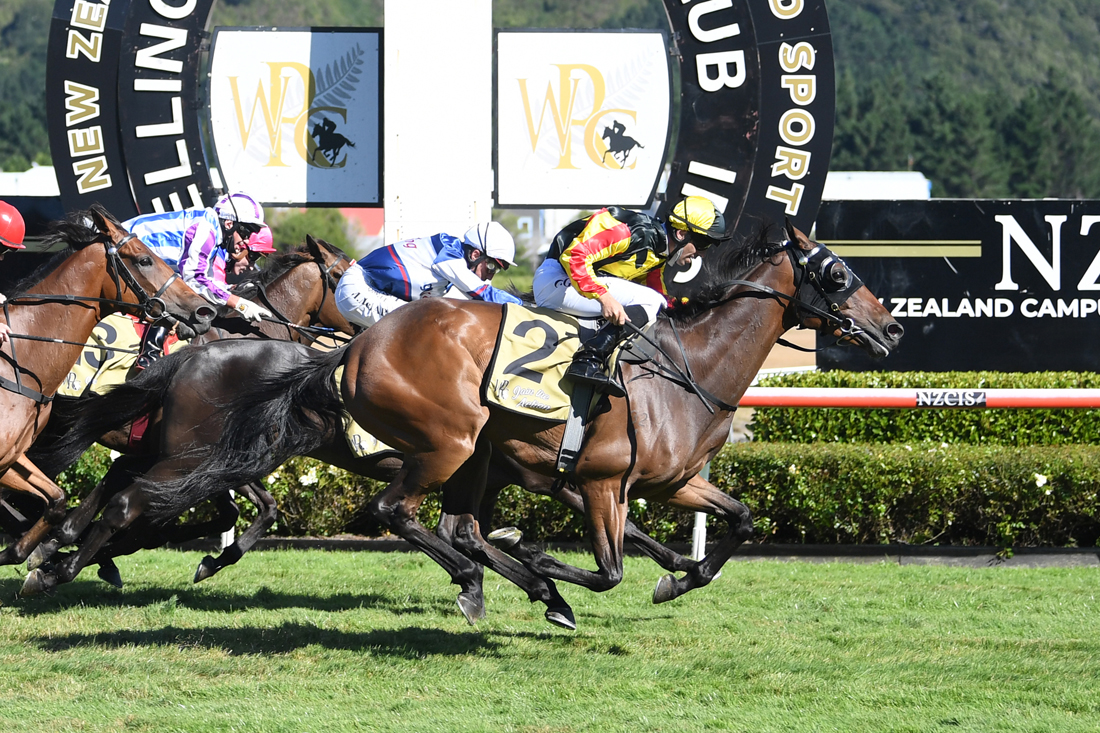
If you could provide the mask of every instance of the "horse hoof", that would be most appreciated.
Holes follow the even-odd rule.
[[[675,589],[675,578],[671,573],[660,578],[655,588],[653,595],[653,603],[658,604],[669,601],[677,597],[678,594]]]
[[[193,583],[197,583],[212,576],[218,571],[214,564],[216,560],[207,554],[200,562],[193,579]]]
[[[475,598],[471,594],[465,593],[460,593],[457,598],[456,602],[460,610],[470,625],[475,625],[477,621],[483,619],[486,614],[483,601]]]
[[[117,566],[111,564],[105,566],[101,565],[97,570],[97,574],[100,579],[119,589],[123,589],[123,582]]]
[[[489,541],[499,548],[506,549],[514,546],[519,543],[522,538],[522,531],[515,527],[508,527],[491,531],[487,538]]]
[[[29,597],[45,593],[52,593],[57,584],[55,576],[45,574],[40,568],[28,573],[19,594],[22,597]]]
[[[552,624],[571,631],[576,631],[576,626],[575,617],[570,607],[564,606],[565,607],[548,608],[545,613],[546,620]]]
[[[32,571],[38,569],[48,560],[45,543],[43,543],[34,549],[27,559],[27,570]]]

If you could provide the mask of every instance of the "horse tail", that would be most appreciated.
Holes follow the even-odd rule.
[[[225,407],[221,439],[211,447],[201,449],[203,456],[200,465],[188,474],[166,481],[156,482],[138,479],[148,498],[147,518],[155,524],[170,521],[202,500],[264,477],[292,457],[309,453],[331,438],[335,430],[345,428],[345,412],[334,373],[345,357],[347,346],[328,352],[302,350],[268,374],[251,378]]]
[[[49,422],[28,453],[28,458],[48,476],[52,478],[75,462],[97,440],[105,434],[154,411],[160,406],[177,373],[191,359],[194,349],[183,349],[158,360],[134,378],[101,394],[92,393],[81,397],[67,397],[59,395],[55,398]]]

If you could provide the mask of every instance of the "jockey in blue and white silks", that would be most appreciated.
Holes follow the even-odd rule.
[[[459,295],[473,299],[496,303],[522,303],[519,299],[507,292],[493,287],[490,282],[496,273],[514,263],[515,246],[512,237],[499,223],[491,222],[472,227],[459,239],[446,233],[406,240],[373,251],[346,271],[339,281],[335,295],[338,308],[349,321],[363,327],[369,327],[395,308],[421,298]]]

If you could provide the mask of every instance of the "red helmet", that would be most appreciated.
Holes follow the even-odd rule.
[[[25,235],[25,224],[22,216],[18,210],[6,202],[0,201],[0,243],[12,249],[26,249],[22,243]]]

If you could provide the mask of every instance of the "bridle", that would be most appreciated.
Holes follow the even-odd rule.
[[[839,257],[820,244],[807,252],[798,247],[789,239],[778,245],[790,258],[795,274],[795,293],[790,295],[753,281],[734,279],[722,282],[718,287],[727,290],[740,286],[763,293],[785,305],[795,305],[801,315],[805,313],[818,317],[841,332],[834,346],[847,338],[866,333],[851,319],[841,315],[841,307],[864,284]],[[726,411],[734,411],[738,407],[722,400],[698,385],[693,376],[686,352],[674,322],[668,321],[676,339],[683,365],[682,369],[666,350],[633,324],[627,323],[626,327],[634,333],[628,339],[641,338],[667,359],[671,366],[653,361],[658,373],[696,394],[710,413],[715,414],[712,405]],[[750,296],[750,292],[740,291],[728,295],[716,304]],[[780,338],[780,344],[803,351],[819,351],[798,346]]]
[[[271,321],[288,328],[292,328],[298,331],[312,343],[317,341],[320,336],[327,336],[343,343],[349,340],[337,333],[335,329],[323,326],[317,326],[315,317],[311,316],[310,326],[300,326],[294,323],[278,310],[270,300],[263,285],[257,283],[256,286],[260,297],[264,304],[277,318]],[[320,272],[323,284],[321,301],[316,310],[318,315],[324,308],[329,290],[335,291],[339,281],[332,276],[332,272],[340,263],[351,260],[341,252],[340,256],[327,266],[320,262],[313,260]],[[317,332],[318,336],[312,334]]]

